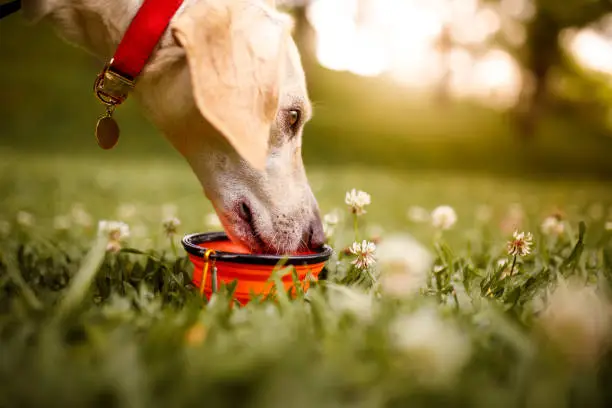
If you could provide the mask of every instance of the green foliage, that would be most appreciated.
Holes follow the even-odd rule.
[[[179,211],[189,233],[197,227],[192,211],[184,211],[183,188],[172,183],[184,173],[167,165],[147,177],[133,164],[108,163],[97,168],[109,174],[115,193],[100,195],[102,187],[84,183],[92,177],[78,161],[65,160],[56,166],[36,165],[23,158],[15,161],[10,176],[0,176],[0,190],[13,192],[0,205],[3,220],[11,220],[24,208],[36,215],[36,222],[28,226],[11,222],[12,233],[0,235],[0,406],[126,407],[209,406],[219,407],[342,406],[375,407],[423,406],[534,407],[607,406],[612,400],[608,388],[612,368],[607,344],[594,359],[569,357],[558,337],[551,336],[549,299],[562,278],[597,288],[602,297],[609,291],[612,274],[611,234],[605,227],[605,209],[610,200],[607,185],[573,182],[558,184],[491,180],[432,178],[366,171],[311,170],[311,176],[324,210],[342,203],[344,185],[361,187],[372,193],[373,203],[359,220],[359,237],[372,238],[372,221],[383,221],[388,232],[408,229],[428,244],[435,260],[419,293],[398,297],[389,295],[382,284],[383,269],[359,270],[351,265],[353,257],[343,251],[355,234],[350,215],[340,222],[333,244],[337,251],[328,265],[327,278],[305,293],[298,290],[293,301],[281,290],[269,299],[260,298],[243,308],[231,304],[232,285],[224,286],[211,302],[204,301],[190,283],[192,267],[182,252],[175,258],[167,241],[156,244],[130,238],[132,245],[115,254],[106,252],[91,230],[76,226],[68,231],[52,231],[45,217],[61,211],[62,201],[47,214],[49,196],[72,200],[72,188],[95,216],[113,217],[116,201],[150,196],[150,206],[163,190],[165,200],[182,202]],[[504,245],[510,237],[497,227],[512,199],[523,202],[529,218],[521,224],[536,235],[533,253],[512,263]],[[433,205],[446,202],[456,208],[460,218],[453,230],[434,235],[429,224],[404,224],[404,209],[410,204]],[[550,209],[550,201],[566,209],[565,231],[560,237],[537,233],[542,218]],[[494,208],[492,220],[481,221],[469,214],[482,199]],[[141,212],[148,225],[161,224],[160,214],[146,221],[147,206],[143,203]],[[580,324],[561,330],[570,337],[584,328]],[[52,175],[62,182],[50,183],[46,178]],[[585,350],[590,342],[575,340]]]

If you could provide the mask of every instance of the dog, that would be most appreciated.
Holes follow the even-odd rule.
[[[217,213],[228,236],[257,252],[283,254],[320,247],[325,240],[317,203],[305,174],[301,152],[303,126],[311,118],[312,108],[308,97],[304,72],[297,46],[291,36],[291,20],[276,8],[273,0],[185,0],[173,17],[137,82],[134,92],[146,115],[188,162]],[[105,61],[110,59],[143,0],[22,0],[24,18],[33,24],[45,21],[53,25],[60,36]]]

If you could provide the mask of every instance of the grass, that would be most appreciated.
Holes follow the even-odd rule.
[[[244,308],[228,308],[231,287],[226,287],[208,306],[189,283],[192,270],[181,249],[176,257],[160,224],[171,203],[182,222],[180,234],[210,229],[204,219],[211,209],[186,165],[175,161],[126,160],[112,155],[102,159],[14,154],[0,154],[0,349],[0,407],[77,406],[131,407],[204,406],[220,407],[341,406],[366,407],[432,406],[519,407],[607,406],[610,402],[609,305],[606,297],[612,272],[611,232],[605,228],[612,202],[612,191],[607,183],[584,180],[535,180],[377,170],[364,167],[309,167],[309,176],[324,213],[337,209],[343,215],[331,242],[336,249],[326,280],[291,302],[281,291],[275,301],[255,302]],[[354,187],[370,192],[373,201],[359,221],[361,237],[379,236],[380,261],[367,273],[355,269],[342,249],[354,239],[353,222],[343,202],[345,191]],[[435,232],[428,222],[411,222],[405,215],[409,207],[419,205],[429,210],[444,203],[455,208],[459,220],[450,231]],[[141,252],[105,253],[105,238],[96,238],[96,220],[120,219],[130,225],[132,233],[123,245]],[[515,259],[505,252],[513,223],[534,234],[533,254]],[[558,237],[541,234],[539,225],[553,210],[564,213],[565,231]],[[407,238],[393,238],[409,232],[432,257],[432,263],[417,262],[422,254]],[[384,247],[394,239],[400,239],[401,249],[390,252],[395,263],[385,263]],[[404,276],[422,288],[401,290]],[[518,205],[526,216],[518,217]]]

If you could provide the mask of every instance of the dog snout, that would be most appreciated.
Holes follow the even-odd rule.
[[[320,216],[318,211],[316,211],[313,218],[309,224],[306,231],[307,237],[306,241],[308,248],[313,249],[317,249],[325,244],[325,235],[322,224]]]

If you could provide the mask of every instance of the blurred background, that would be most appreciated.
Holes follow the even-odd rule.
[[[344,190],[352,187],[378,189],[390,200],[401,198],[401,219],[407,206],[445,200],[459,206],[457,195],[476,194],[474,200],[485,202],[498,193],[501,179],[523,184],[537,180],[566,185],[574,180],[580,185],[565,188],[550,201],[550,209],[562,202],[558,197],[592,185],[598,189],[583,196],[604,202],[612,169],[612,4],[607,0],[298,0],[277,2],[282,9],[292,14],[295,20],[294,35],[301,52],[316,116],[305,128],[304,161],[325,210],[341,204]],[[130,198],[129,193],[157,199],[156,180],[173,179],[157,187],[181,190],[168,200],[202,195],[186,164],[142,114],[131,99],[115,113],[123,132],[119,145],[110,152],[99,150],[92,135],[96,120],[103,109],[91,92],[92,83],[103,63],[60,40],[47,25],[27,26],[18,14],[0,22],[0,154],[5,164],[3,171],[5,197],[15,193],[19,183],[48,178],[56,167],[61,174],[81,174],[84,185],[92,184],[91,195],[106,191],[117,203]],[[118,178],[134,180],[120,195]],[[522,189],[508,189],[514,201],[524,198]],[[57,176],[48,189],[63,185],[64,176]],[[334,185],[329,186],[328,171],[337,171]],[[384,224],[386,209],[377,210]],[[540,196],[540,185],[531,189]],[[80,186],[71,193],[78,198]],[[394,197],[398,188],[406,193]],[[51,209],[59,198],[48,203]],[[203,197],[196,206],[205,206]]]

